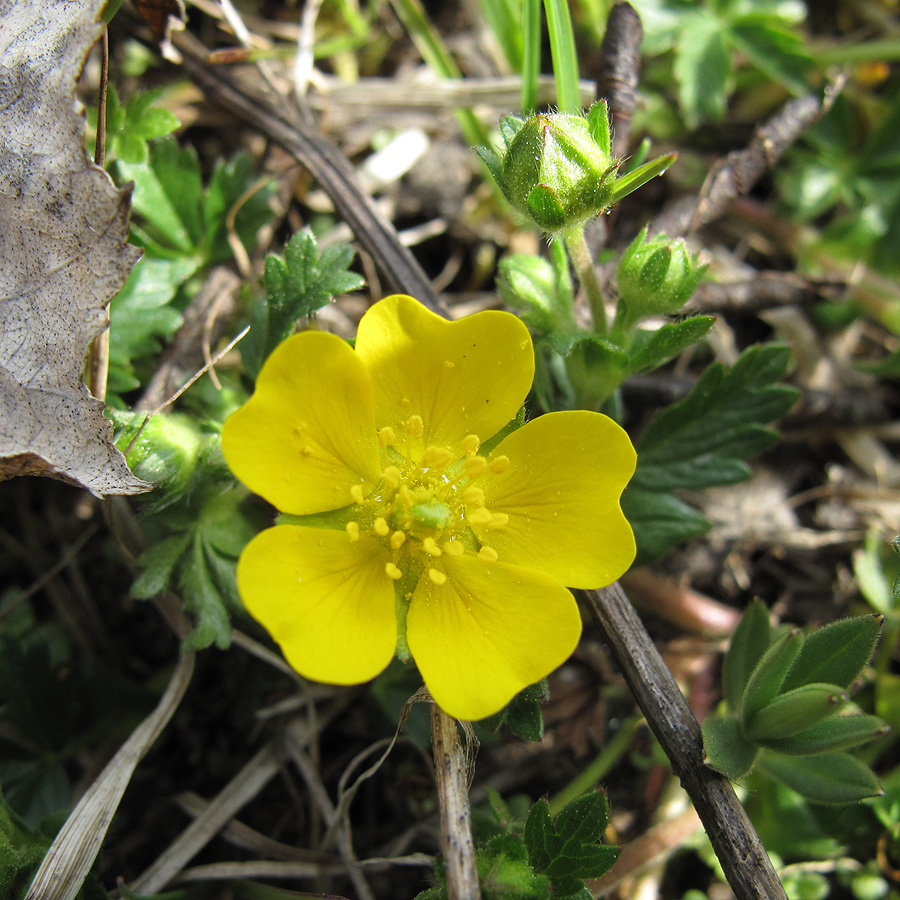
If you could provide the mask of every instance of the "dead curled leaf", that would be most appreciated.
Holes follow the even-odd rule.
[[[99,495],[139,493],[152,487],[130,473],[124,458],[111,442],[112,430],[102,413],[102,403],[90,395],[82,379],[84,360],[92,341],[108,326],[107,303],[122,285],[141,252],[127,244],[130,191],[117,189],[107,174],[88,159],[84,145],[84,113],[75,99],[76,82],[89,50],[100,35],[103,0],[0,0],[0,221],[0,480],[23,474],[52,476],[82,486]]]

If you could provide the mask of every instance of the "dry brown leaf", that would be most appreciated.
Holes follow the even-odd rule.
[[[84,145],[84,114],[74,97],[76,82],[88,52],[102,31],[98,19],[105,0],[0,0],[0,309],[0,480],[23,474],[52,476],[87,488],[96,494],[131,494],[151,488],[131,474],[121,453],[111,443],[112,428],[102,415],[102,403],[90,395],[81,377],[88,346],[108,325],[106,309],[140,254],[127,244],[130,192],[117,190],[108,176],[88,159]]]

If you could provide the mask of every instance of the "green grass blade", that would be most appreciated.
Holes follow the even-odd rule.
[[[544,4],[546,13],[554,71],[557,87],[557,101],[560,112],[575,113],[582,111],[578,86],[578,62],[570,13],[566,0],[545,0]]]
[[[524,39],[522,73],[521,111],[526,114],[536,111],[537,101],[537,83],[540,72],[541,26],[541,0],[523,0],[523,25]]]

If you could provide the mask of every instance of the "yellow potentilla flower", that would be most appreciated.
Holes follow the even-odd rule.
[[[518,317],[489,310],[452,323],[442,319],[410,297],[396,294],[375,304],[360,321],[355,349],[328,332],[304,332],[284,340],[264,364],[251,399],[224,423],[222,451],[236,477],[283,512],[297,516],[334,512],[328,527],[281,523],[260,533],[243,549],[236,576],[245,606],[280,645],[289,663],[306,678],[329,683],[354,685],[379,675],[395,654],[412,655],[434,700],[451,716],[474,721],[499,711],[518,691],[546,676],[573,652],[581,635],[581,617],[569,588],[597,588],[609,584],[627,569],[636,554],[633,534],[618,501],[635,468],[636,454],[625,432],[608,417],[588,411],[553,412],[530,421],[492,447],[490,440],[516,416],[533,381],[534,359],[531,337]]]

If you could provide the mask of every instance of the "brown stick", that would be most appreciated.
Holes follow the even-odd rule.
[[[427,276],[410,251],[400,243],[395,230],[360,186],[354,170],[340,150],[298,116],[286,117],[274,100],[253,90],[243,83],[228,68],[211,66],[206,63],[207,49],[186,32],[173,34],[173,42],[183,58],[182,67],[208,96],[276,142],[302,162],[320,183],[361,243],[377,262],[385,279],[395,290],[406,291],[433,310],[445,315],[446,311]],[[282,105],[291,102],[282,97],[277,99]]]
[[[630,137],[631,123],[635,106],[640,66],[640,48],[643,32],[640,18],[629,2],[617,2],[610,11],[601,51],[601,72],[598,82],[599,96],[607,98],[613,132],[612,154],[616,158],[622,158],[627,154]]]
[[[449,900],[481,900],[471,827],[466,756],[459,739],[457,722],[436,705],[432,703],[431,715],[433,751],[440,806],[442,849],[445,862]]]
[[[601,590],[584,592],[592,617],[602,632],[639,705],[672,764],[673,770],[690,796],[737,900],[786,900],[786,894],[760,840],[728,780],[705,765],[700,728],[678,687],[619,584],[615,583]]]

